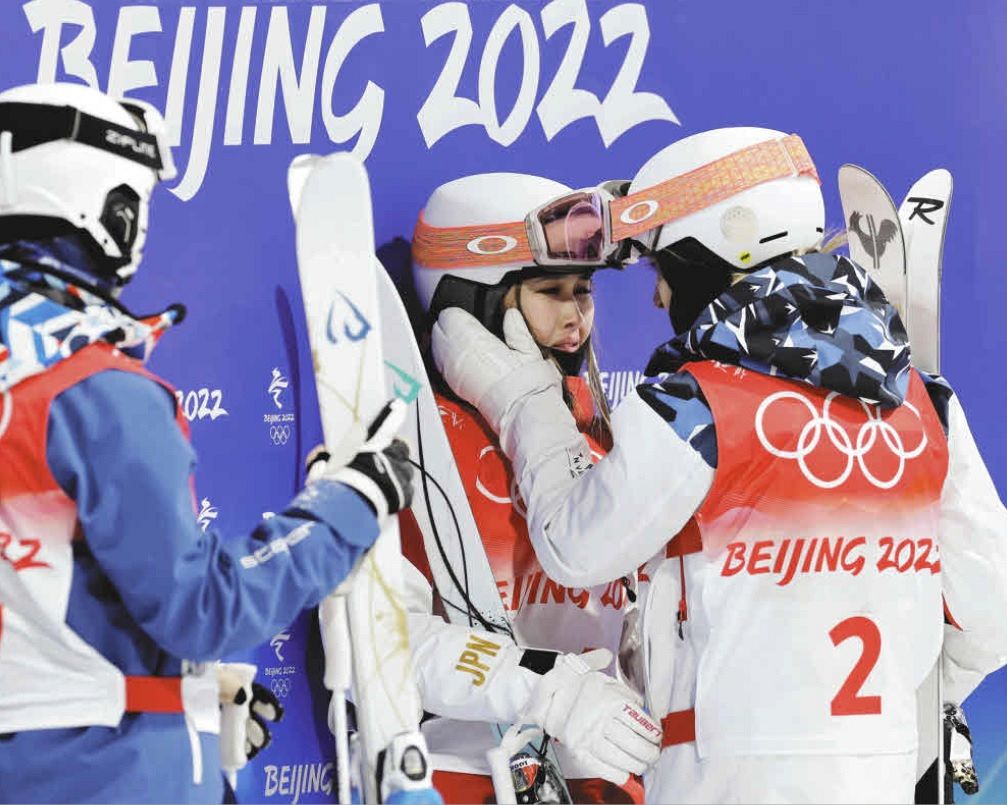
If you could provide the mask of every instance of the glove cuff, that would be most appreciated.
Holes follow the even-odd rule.
[[[343,467],[337,472],[327,477],[332,480],[342,483],[350,488],[364,499],[374,512],[379,522],[383,522],[388,516],[389,512],[387,499],[380,487],[370,476],[351,467]]]

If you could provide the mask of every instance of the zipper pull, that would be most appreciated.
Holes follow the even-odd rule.
[[[680,573],[681,595],[678,607],[677,619],[678,625],[678,635],[680,639],[684,640],[684,622],[688,620],[688,611],[686,597],[686,584],[684,566],[684,558],[681,554],[679,557],[680,563]]]
[[[679,602],[677,617],[678,627],[678,635],[680,639],[684,640],[684,635],[683,624],[688,618],[688,613],[687,606],[684,596]]]

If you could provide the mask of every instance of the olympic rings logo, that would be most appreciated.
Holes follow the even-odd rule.
[[[271,690],[278,698],[285,698],[289,695],[291,688],[289,677],[275,677],[271,684]]]
[[[891,489],[901,480],[908,460],[918,457],[927,445],[926,434],[922,435],[919,444],[907,450],[901,435],[891,423],[882,420],[879,407],[860,401],[867,418],[852,439],[843,426],[830,417],[830,405],[839,392],[831,392],[826,398],[820,415],[813,403],[795,391],[780,391],[766,398],[759,406],[755,420],[756,433],[763,447],[774,456],[790,460],[796,460],[805,478],[814,485],[823,489],[834,489],[847,481],[856,465],[868,482],[880,489]],[[811,417],[802,427],[795,450],[780,449],[772,444],[765,432],[764,418],[770,406],[783,399],[792,399],[802,404]],[[846,457],[845,465],[837,477],[830,479],[820,478],[808,465],[808,457],[820,444],[823,432],[834,450]],[[898,461],[897,468],[889,479],[878,478],[870,469],[864,458],[878,443],[878,436]],[[918,409],[907,401],[904,405],[922,422]]]
[[[269,431],[270,437],[275,445],[285,445],[288,441],[291,434],[291,430],[289,425],[272,425]]]

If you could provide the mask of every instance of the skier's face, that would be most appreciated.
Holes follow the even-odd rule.
[[[593,289],[590,274],[548,276],[525,280],[511,289],[505,298],[505,307],[519,307],[533,337],[541,347],[573,353],[580,349],[591,333],[593,327],[594,313]]]

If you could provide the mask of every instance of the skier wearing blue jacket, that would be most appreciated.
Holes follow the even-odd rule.
[[[143,361],[164,330],[181,317],[178,307],[141,321],[114,300],[140,262],[150,194],[157,183],[175,175],[160,116],[146,105],[112,100],[94,89],[68,84],[22,86],[0,94],[0,558],[0,780],[0,801],[126,801],[219,802],[224,797],[217,738],[220,724],[216,658],[260,644],[338,586],[378,536],[380,520],[410,504],[411,473],[401,441],[379,451],[366,444],[347,466],[329,468],[275,517],[259,524],[249,536],[225,541],[199,529],[190,478],[196,458],[170,386],[143,369]]]

